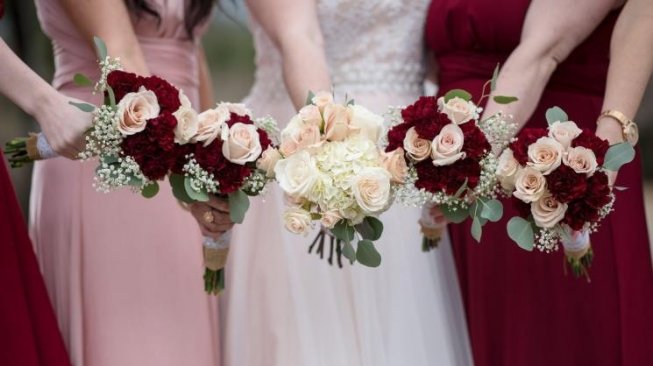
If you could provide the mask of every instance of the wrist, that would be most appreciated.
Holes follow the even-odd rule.
[[[596,135],[599,137],[608,141],[610,145],[624,142],[623,130],[622,125],[611,117],[604,116],[599,118],[597,122]]]

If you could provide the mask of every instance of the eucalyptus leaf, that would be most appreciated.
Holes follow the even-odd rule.
[[[357,261],[363,265],[370,267],[378,267],[381,262],[381,256],[376,249],[372,241],[364,239],[358,242],[356,257]]]
[[[141,178],[137,178],[137,177],[133,175],[129,175],[129,180],[128,184],[133,187],[141,187],[143,183],[143,181]]]
[[[102,39],[96,36],[94,38],[94,42],[97,55],[100,60],[103,61],[106,59],[108,54],[106,45]]]
[[[87,103],[75,102],[71,101],[68,103],[76,107],[82,111],[85,112],[89,113],[94,111],[95,110],[95,106]]]
[[[482,234],[482,225],[480,220],[478,216],[475,216],[473,219],[471,229],[471,234],[474,239],[478,242],[480,242]]]
[[[515,102],[519,100],[518,98],[513,96],[509,96],[497,95],[498,96],[494,96],[493,99],[496,103],[501,104],[509,104]]]
[[[334,227],[331,232],[336,238],[346,243],[350,243],[354,238],[355,232],[354,227],[350,226],[346,220],[340,220]]]
[[[93,82],[85,75],[80,73],[76,73],[73,77],[73,81],[76,86],[85,87],[89,87],[93,85]]]
[[[112,165],[110,164],[118,163],[119,159],[117,156],[113,155],[102,155],[100,158],[101,162],[107,164]]]
[[[460,89],[452,89],[444,95],[444,101],[447,102],[452,99],[456,97],[458,97],[466,101],[470,101],[472,99],[472,95],[468,92],[464,90]]]
[[[478,200],[476,200],[470,205],[468,210],[469,214],[469,216],[473,218],[475,217],[479,217],[481,213],[482,209],[482,205],[479,204]]]
[[[309,105],[313,104],[312,100],[315,96],[315,93],[313,91],[309,91],[305,102],[305,105]]]
[[[519,245],[523,249],[529,251],[533,250],[535,238],[532,226],[530,222],[520,217],[514,217],[509,220],[507,226],[507,230],[509,237]]]
[[[347,241],[343,242],[342,254],[348,259],[349,259],[351,264],[353,264],[356,260],[356,253],[351,243]]]
[[[375,217],[370,217],[365,218],[361,223],[355,226],[356,231],[365,239],[374,241],[379,239],[381,237],[383,230],[383,223]]]
[[[238,190],[228,195],[228,199],[230,215],[232,222],[240,224],[243,223],[246,213],[250,206],[249,197],[242,190]]]
[[[454,197],[459,198],[461,197],[467,188],[468,186],[468,180],[466,177],[463,183],[454,196]]]
[[[503,214],[503,206],[501,202],[495,199],[484,201],[486,200],[478,199],[482,207],[481,211],[480,216],[492,222],[496,222],[500,220]]]
[[[159,184],[155,181],[154,181],[143,187],[142,191],[141,192],[142,196],[146,198],[151,198],[155,196],[159,191]]]
[[[169,177],[169,182],[171,186],[174,197],[180,201],[189,204],[196,202],[187,194],[185,186],[185,176],[178,174],[171,174]]]
[[[111,107],[115,107],[116,105],[116,101],[115,94],[113,90],[110,86],[107,86],[106,90],[108,95],[109,100],[109,104]]]
[[[548,124],[551,125],[556,122],[564,122],[569,121],[569,118],[566,112],[562,109],[560,107],[554,106],[554,107],[547,109],[545,116]]]
[[[355,105],[355,100],[353,99],[349,99],[351,100],[348,100],[346,104],[347,106],[351,106]]]
[[[495,67],[491,81],[490,80],[491,91],[494,91],[496,88],[496,81],[497,81],[500,69],[500,65],[498,62],[496,67]]]
[[[199,191],[193,188],[191,183],[191,179],[189,177],[185,177],[184,180],[184,184],[185,190],[188,196],[194,201],[205,202],[209,201],[209,196],[207,192],[203,190]]]
[[[451,207],[447,205],[442,205],[440,208],[443,214],[449,222],[459,224],[466,220],[469,216],[468,210],[458,207],[457,206],[455,210]]]
[[[633,147],[627,142],[623,142],[610,146],[606,153],[603,165],[603,168],[610,171],[617,171],[624,165],[631,162],[635,156],[635,151]]]

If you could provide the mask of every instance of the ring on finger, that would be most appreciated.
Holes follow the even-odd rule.
[[[209,224],[214,222],[214,216],[212,212],[213,211],[205,211],[202,217],[205,223]]]

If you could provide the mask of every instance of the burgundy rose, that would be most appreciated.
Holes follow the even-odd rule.
[[[466,158],[477,159],[482,157],[485,152],[489,152],[491,150],[491,146],[483,132],[478,127],[474,122],[468,122],[458,126],[462,129],[464,136],[464,141],[463,150],[466,154]]]
[[[587,188],[587,178],[585,174],[579,174],[569,167],[563,164],[555,170],[545,177],[548,190],[559,202],[566,203],[583,196]]]
[[[395,150],[400,147],[403,148],[403,143],[407,133],[407,131],[413,126],[407,123],[403,123],[395,126],[388,131],[388,145],[385,152],[390,152]]]
[[[188,155],[195,152],[196,146],[195,144],[187,144],[183,145],[175,145],[175,160],[172,168],[172,172],[176,174],[184,174],[183,169],[184,165],[188,162]]]
[[[570,203],[569,204],[567,211],[563,220],[563,222],[570,226],[574,230],[581,230],[586,222],[594,222],[598,221],[599,217],[598,210],[592,207],[582,200],[578,200]]]
[[[531,205],[511,195],[510,200],[513,206],[517,211],[520,217],[527,218],[531,215]]]
[[[475,188],[478,184],[481,172],[481,168],[478,162],[472,159],[467,158],[447,166],[434,166],[431,161],[427,160],[421,162],[415,165],[418,174],[418,178],[415,184],[416,188],[422,188],[429,192],[435,193],[443,190],[447,194],[454,195],[466,181],[469,188]]]
[[[240,189],[245,179],[251,174],[252,170],[246,166],[241,165],[228,162],[225,168],[216,173],[216,176],[219,183],[220,192],[224,194],[228,194],[236,191]]]
[[[205,147],[201,144],[196,144],[195,153],[195,158],[200,166],[205,170],[216,175],[216,173],[224,169],[228,162],[224,157],[222,150],[222,145],[223,143],[221,139],[215,139],[212,143]]]
[[[139,88],[143,85],[143,78],[133,73],[126,72],[118,70],[116,70],[109,73],[107,77],[107,84],[112,88],[117,103],[128,93],[137,92]]]
[[[582,133],[578,137],[571,142],[573,147],[581,146],[592,150],[596,157],[598,165],[602,167],[606,153],[609,147],[609,143],[605,140],[598,137],[588,129],[584,129]]]
[[[420,138],[428,140],[433,140],[437,136],[444,125],[450,123],[448,117],[438,111],[438,107],[437,98],[432,96],[427,97],[421,97],[413,104],[403,109],[401,113],[404,123],[411,125],[406,130],[411,127],[415,127],[415,130]]]
[[[124,154],[132,157],[136,161],[144,175],[151,180],[159,180],[164,178],[175,162],[176,155],[163,149],[156,143],[152,143],[152,139],[146,128],[146,131],[126,137],[123,141],[121,147]]]
[[[611,195],[610,197],[611,190],[609,186],[608,179],[607,175],[603,172],[596,172],[593,176],[588,179],[587,185],[588,185],[586,194],[584,200],[588,205],[594,208],[599,209],[608,204],[611,200]]]
[[[151,76],[149,77],[143,78],[143,84],[146,89],[150,90],[156,94],[158,102],[161,108],[162,112],[166,111],[170,113],[173,113],[178,110],[181,105],[181,102],[179,98],[179,90],[165,80],[157,76]]]
[[[525,165],[528,160],[528,147],[539,139],[539,138],[547,136],[548,134],[547,130],[543,128],[526,128],[519,134],[517,140],[509,144],[509,146],[512,150],[515,158],[521,165]]]

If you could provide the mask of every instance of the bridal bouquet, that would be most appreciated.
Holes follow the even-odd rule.
[[[504,212],[501,202],[497,200],[498,182],[496,174],[497,158],[493,151],[500,151],[509,141],[516,128],[514,124],[500,114],[479,123],[480,108],[471,101],[471,95],[463,90],[452,90],[442,97],[422,97],[413,104],[402,109],[394,109],[390,111],[391,127],[387,135],[386,154],[400,157],[409,168],[405,184],[396,187],[397,200],[405,204],[420,207],[439,206],[448,221],[459,223],[469,217],[473,219],[471,233],[476,240],[480,241],[483,225],[488,221],[497,222]],[[422,222],[422,230],[425,235],[425,249],[434,244],[438,238],[426,235],[430,231],[437,232],[437,224],[425,227]]]
[[[627,142],[609,147],[608,142],[597,137],[591,131],[579,129],[558,106],[548,110],[546,115],[549,125],[547,129],[531,128],[523,130],[518,140],[514,141],[500,155],[497,172],[502,188],[512,197],[519,214],[508,222],[507,228],[509,236],[522,248],[530,251],[534,247],[545,252],[556,251],[560,242],[564,247],[568,262],[576,275],[586,274],[592,259],[592,251],[589,241],[588,233],[596,231],[600,223],[611,211],[615,200],[605,171],[615,171],[634,157],[634,150]]]
[[[203,202],[209,201],[209,194],[228,198],[231,220],[236,223],[242,223],[246,212],[249,207],[249,196],[260,195],[272,177],[266,168],[275,158],[277,151],[273,146],[269,133],[275,132],[276,123],[270,118],[253,120],[251,113],[243,104],[219,103],[216,107],[203,112],[193,118],[188,117],[197,121],[197,127],[189,138],[192,143],[182,146],[171,169],[170,181],[175,197],[184,203]],[[224,267],[229,249],[230,232],[226,232],[218,242],[206,237],[204,243],[205,272],[204,276],[206,293],[218,294],[224,287]]]
[[[384,224],[376,217],[389,208],[393,200],[393,187],[404,181],[406,173],[405,163],[394,154],[386,154],[377,146],[382,132],[383,118],[350,101],[344,105],[335,103],[330,93],[322,92],[309,95],[309,103],[294,116],[281,134],[280,146],[273,170],[280,187],[285,192],[289,206],[284,215],[285,227],[293,233],[306,235],[317,220],[323,228],[317,239],[323,244],[327,229],[337,239],[336,250],[353,263],[357,261],[366,266],[375,267],[380,265],[381,257],[372,243],[381,237]],[[351,244],[357,240],[356,250]]]

